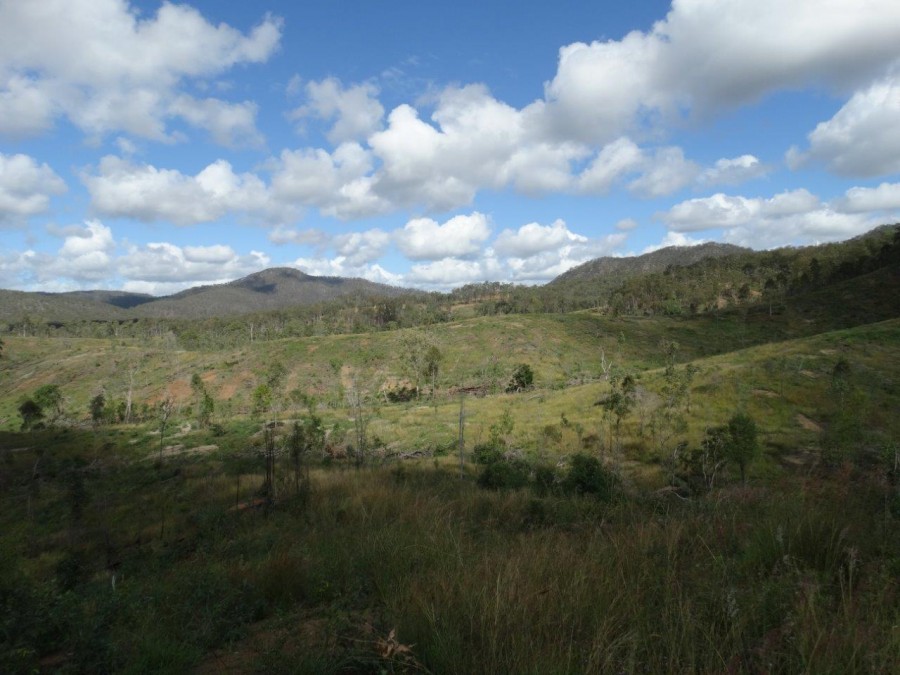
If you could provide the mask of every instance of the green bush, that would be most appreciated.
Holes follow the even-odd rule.
[[[609,501],[613,497],[619,481],[616,475],[604,467],[598,459],[587,455],[576,454],[571,457],[569,469],[562,483],[562,487],[568,492],[579,494],[591,494],[604,501]]]
[[[473,460],[476,464],[489,465],[503,460],[503,449],[500,444],[493,442],[476,444],[473,450]]]
[[[527,466],[520,462],[501,460],[487,464],[478,478],[478,485],[483,488],[490,489],[515,489],[524,487],[528,484],[529,474]]]

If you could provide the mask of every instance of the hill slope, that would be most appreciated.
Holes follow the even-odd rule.
[[[347,296],[383,296],[394,297],[415,291],[355,278],[325,277],[312,276],[291,268],[271,268],[225,284],[197,287],[135,307],[133,316],[167,318],[206,318],[218,316],[230,316],[324,302]]]
[[[617,281],[639,275],[662,271],[671,266],[688,266],[701,260],[747,252],[751,250],[733,245],[713,242],[690,247],[676,246],[668,247],[639,256],[629,257],[603,257],[586,262],[563,273],[550,282],[548,286],[559,285],[574,282],[615,276]]]
[[[0,316],[13,321],[20,321],[25,317],[38,322],[64,322],[76,320],[126,320],[134,318],[170,318],[189,319],[228,316],[314,304],[348,296],[367,296],[394,297],[416,291],[353,278],[311,276],[293,268],[271,268],[225,284],[200,286],[172,295],[158,298],[144,294],[102,290],[61,293],[29,292],[0,290]]]

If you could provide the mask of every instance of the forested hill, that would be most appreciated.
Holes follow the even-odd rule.
[[[19,322],[24,319],[41,323],[88,320],[101,321],[155,318],[197,319],[237,315],[311,305],[347,297],[396,297],[416,291],[358,279],[312,276],[291,268],[271,268],[225,284],[195,287],[170,296],[161,297],[117,291],[81,291],[65,293],[28,292],[0,290],[0,316]]]
[[[715,258],[742,253],[749,253],[751,249],[728,244],[723,244],[711,242],[695,246],[675,246],[663,248],[643,255],[630,257],[603,257],[586,262],[563,273],[550,282],[548,286],[563,285],[568,283],[600,279],[604,277],[613,277],[615,281],[620,282],[624,279],[646,274],[663,271],[669,267],[687,266],[708,258]]]
[[[222,316],[233,316],[269,310],[277,310],[326,302],[347,296],[362,297],[393,297],[416,292],[409,289],[396,287],[355,278],[325,277],[312,276],[292,268],[271,268],[225,284],[197,287],[138,306],[132,311],[135,317],[178,318],[206,318]]]

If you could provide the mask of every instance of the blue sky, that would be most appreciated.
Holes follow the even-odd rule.
[[[164,295],[189,286],[227,281],[273,265],[438,290],[485,279],[539,284],[588,259],[715,240],[761,249],[844,239],[900,218],[900,4],[893,0],[682,0],[674,2],[409,2],[405,0],[182,4],[118,0],[0,0],[0,288],[53,291],[109,287]]]

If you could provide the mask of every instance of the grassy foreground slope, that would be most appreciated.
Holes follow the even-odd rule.
[[[609,317],[588,313],[481,317],[417,330],[256,342],[239,349],[187,352],[170,340],[5,338],[0,378],[0,671],[5,672],[580,673],[584,672],[893,673],[900,669],[900,473],[896,464],[900,432],[900,319],[893,306],[896,271],[881,270],[817,295],[698,317]],[[695,462],[711,427],[723,426],[738,409],[755,419],[761,447],[743,486],[734,463],[723,464],[708,481]],[[411,383],[405,357],[414,336],[440,349],[436,397],[390,403],[388,393]],[[65,396],[63,422],[55,428],[19,433],[18,401],[51,383]],[[294,465],[286,444],[291,420],[308,419],[311,396],[333,452]],[[130,388],[145,421],[90,427],[87,402],[101,390],[110,402],[122,402]],[[277,500],[263,508],[265,418],[287,422],[276,430],[273,466]],[[619,420],[601,405],[628,374],[635,378],[635,403]],[[215,402],[214,424],[198,429],[191,381],[196,374]],[[275,409],[253,419],[253,391],[278,371]],[[533,366],[536,387],[515,394],[504,390],[519,363]],[[369,440],[365,465],[355,470],[344,456],[357,442],[361,417]],[[504,457],[488,466],[473,462],[475,446],[496,443]],[[168,395],[177,405],[163,438],[154,405]],[[465,391],[463,468],[456,458],[461,396]],[[578,464],[578,452],[598,461]]]
[[[315,466],[308,491],[296,491],[288,458],[279,463],[278,501],[271,511],[254,508],[264,475],[258,422],[227,421],[220,430],[185,430],[172,440],[190,451],[168,451],[159,462],[153,429],[140,425],[0,434],[3,468],[0,478],[0,664],[5,672],[286,672],[581,673],[585,672],[894,673],[900,663],[900,540],[896,536],[900,507],[895,485],[867,451],[897,443],[900,319],[696,360],[687,435],[695,445],[705,424],[721,422],[740,404],[759,421],[767,453],[743,488],[732,475],[703,497],[683,498],[661,489],[666,453],[657,453],[651,434],[641,435],[639,413],[627,417],[622,448],[601,450],[622,483],[607,498],[567,491],[562,467],[553,470],[557,478],[517,489],[484,489],[474,480],[480,468],[467,461],[461,478],[453,457],[403,462],[374,460],[362,469]],[[469,439],[511,410],[510,446],[549,464],[579,449],[590,432],[606,435],[596,401],[611,385],[599,380],[570,387],[468,400]],[[455,404],[390,405],[373,412],[372,431],[412,448],[452,438]],[[820,435],[852,402],[864,427],[828,465],[790,461],[805,447],[817,453]],[[639,384],[651,400],[666,372],[656,367],[641,373]],[[842,389],[832,386],[834,364],[841,358],[851,365]],[[347,411],[324,410],[328,427],[339,426]],[[557,435],[542,432],[564,413],[570,421]]]

